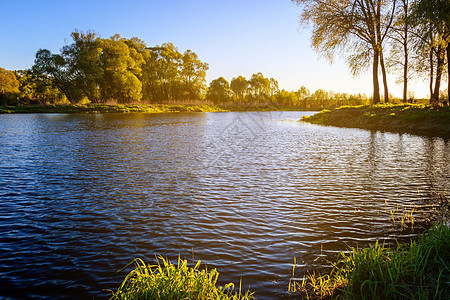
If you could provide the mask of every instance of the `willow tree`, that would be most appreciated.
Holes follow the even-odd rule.
[[[430,73],[430,103],[436,105],[439,101],[440,86],[441,80],[445,70],[445,57],[447,52],[447,61],[449,61],[450,53],[450,0],[419,0],[414,2],[413,16],[419,28],[418,32],[420,42],[425,41],[424,45],[428,43],[429,48],[430,64],[431,68]],[[448,64],[448,83],[449,97],[450,95],[450,64]],[[436,74],[434,88],[433,86],[434,61],[433,56],[435,56]]]
[[[367,62],[367,55],[370,54],[372,63],[373,77],[373,104],[380,103],[379,75],[378,74],[380,66],[382,71],[384,87],[385,101],[388,101],[388,90],[386,74],[384,65],[383,46],[382,46],[391,27],[393,19],[396,1],[368,0],[335,0],[331,1],[313,0],[294,0],[302,9],[300,23],[307,25],[312,25],[312,46],[318,52],[324,54],[331,62],[336,54],[341,54],[347,57],[353,74],[358,74],[358,68],[363,67]],[[362,59],[360,64],[356,63],[358,58]],[[355,53],[356,48],[359,52]]]
[[[32,71],[38,78],[42,78],[42,80],[51,79],[52,85],[60,90],[72,104],[78,103],[83,97],[83,92],[76,83],[76,79],[78,76],[78,72],[72,68],[70,66],[69,62],[65,59],[63,55],[57,54],[52,54],[48,49],[38,49],[32,70]]]
[[[73,43],[63,46],[61,51],[61,55],[65,60],[67,64],[67,71],[73,75],[73,85],[80,89],[84,95],[92,102],[100,102],[100,94],[99,83],[102,79],[103,71],[100,67],[99,58],[102,51],[101,44],[101,38],[93,32],[89,31],[85,33],[77,30],[71,33]]]

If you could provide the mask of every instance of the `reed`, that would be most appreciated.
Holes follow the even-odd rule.
[[[415,217],[414,213],[417,207],[417,206],[411,209],[412,210],[407,209],[409,208],[403,207],[403,212],[399,211],[399,207],[397,205],[397,208],[389,211],[390,215],[393,225],[399,224],[400,228],[401,233],[402,232],[407,231],[414,232],[414,227]]]
[[[301,283],[295,282],[296,286],[289,285],[290,293],[299,291],[303,295],[310,299],[340,298],[345,299],[450,299],[450,235],[450,227],[440,223],[423,233],[417,240],[407,244],[398,244],[395,250],[377,242],[368,248],[360,249],[353,248],[347,253],[341,252],[330,274],[324,275],[307,273],[305,280]]]
[[[110,299],[212,299],[240,299],[245,300],[254,298],[252,293],[248,291],[243,293],[240,286],[238,291],[234,291],[234,283],[229,283],[222,287],[217,285],[218,273],[215,268],[208,272],[207,268],[200,269],[200,261],[193,267],[188,267],[187,262],[179,257],[177,265],[173,264],[169,261],[160,256],[157,259],[157,265],[147,265],[140,259],[134,259],[135,268],[126,277],[116,292],[112,292],[112,296]]]

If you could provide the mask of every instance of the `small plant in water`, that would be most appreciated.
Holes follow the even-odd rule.
[[[407,208],[408,207],[403,207],[403,212],[399,212],[399,205],[397,205],[396,209],[392,210],[389,211],[390,217],[392,222],[394,226],[399,223],[401,232],[409,230],[411,232],[415,231],[414,230],[414,219],[415,221],[414,213],[417,207],[418,206],[416,206],[411,209]],[[385,211],[387,208],[387,201],[385,201]]]
[[[292,295],[299,294],[304,296],[308,299],[319,299],[330,298],[337,295],[341,293],[339,289],[347,283],[346,279],[334,271],[339,270],[334,263],[332,273],[323,275],[315,272],[311,272],[307,271],[307,273],[303,275],[303,279],[299,280],[295,277],[296,259],[294,257],[294,261],[292,273],[292,277],[289,282],[288,293]]]
[[[227,284],[223,287],[216,285],[219,273],[214,269],[208,272],[207,268],[200,270],[200,261],[193,267],[188,267],[187,262],[179,257],[177,266],[173,264],[169,261],[160,256],[157,259],[157,265],[147,265],[140,259],[134,259],[135,269],[128,274],[121,285],[116,292],[112,292],[112,299],[237,299],[254,299],[253,294],[248,291],[244,293],[241,292],[241,285],[236,293],[234,290],[234,283]]]

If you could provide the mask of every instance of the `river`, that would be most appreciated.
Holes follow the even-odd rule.
[[[159,254],[175,262],[179,255],[190,262],[199,260],[220,272],[220,283],[234,282],[254,291],[259,299],[285,298],[294,256],[298,263],[296,276],[301,276],[305,271],[327,266],[326,259],[333,259],[336,253],[350,246],[365,246],[378,239],[386,239],[389,244],[396,238],[407,239],[415,234],[400,232],[391,221],[390,210],[421,210],[433,191],[442,192],[450,181],[450,141],[441,138],[321,126],[298,122],[301,117],[312,112],[229,112],[219,113],[121,114],[32,114],[0,115],[0,298],[105,299],[120,283],[132,267],[117,272],[138,256],[148,263],[155,263],[155,255]]]

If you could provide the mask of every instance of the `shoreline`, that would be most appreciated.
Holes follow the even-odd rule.
[[[430,136],[436,136],[446,138],[450,138],[450,107],[442,107],[434,109],[427,105],[402,104],[400,105],[386,105],[343,107],[332,110],[324,110],[310,117],[304,116],[301,121],[319,125],[332,126],[350,128],[355,128],[385,132],[404,133],[416,134]]]
[[[230,106],[220,105],[211,105],[207,104],[201,105],[179,104],[129,104],[121,105],[99,104],[82,104],[72,105],[62,104],[58,105],[52,104],[50,105],[11,106],[0,106],[0,114],[18,114],[41,113],[85,113],[89,114],[104,113],[161,113],[184,112],[223,112],[260,111],[318,111],[321,109],[303,109],[296,107],[289,107],[269,105],[250,105],[246,106],[234,105]]]

